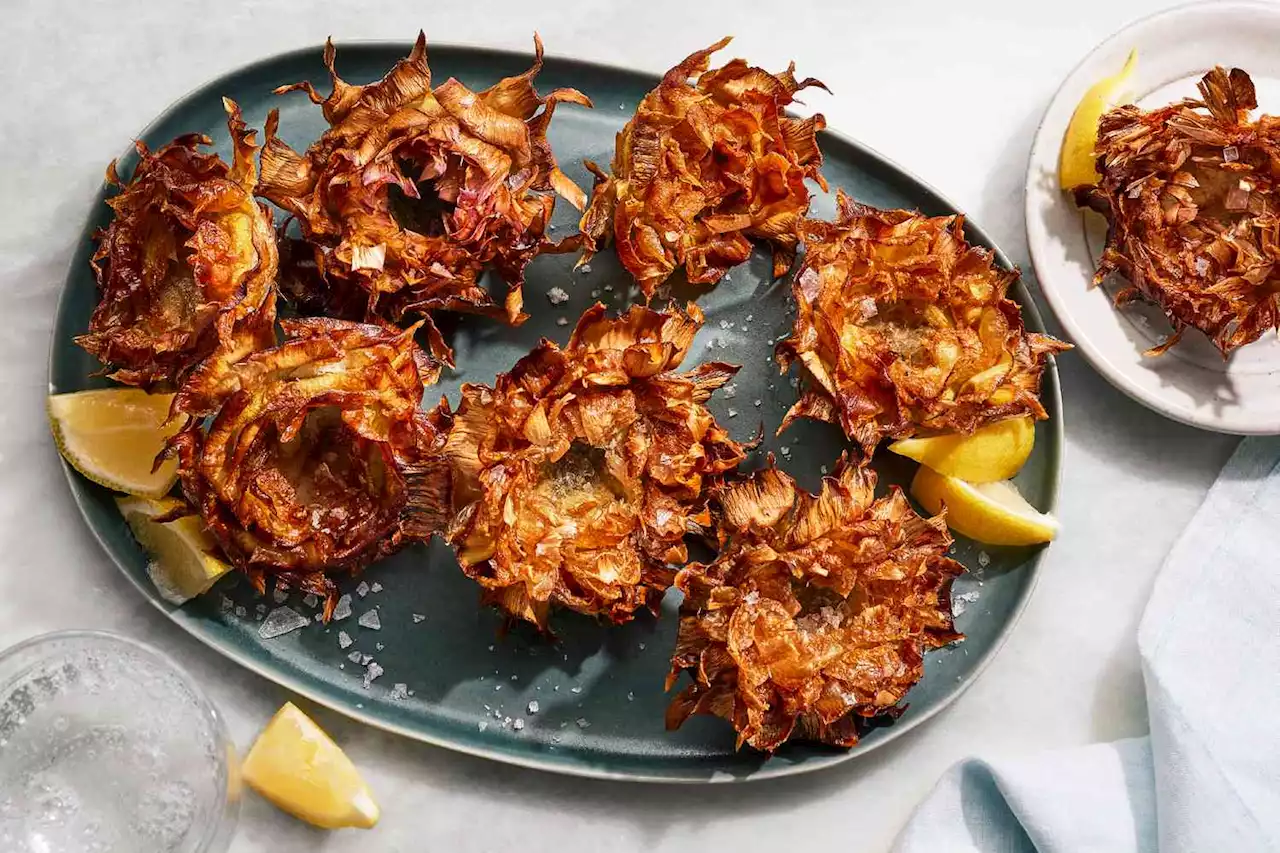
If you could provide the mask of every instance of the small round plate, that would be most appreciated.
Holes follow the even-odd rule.
[[[954,585],[958,627],[968,639],[927,655],[924,678],[908,693],[909,710],[893,724],[874,729],[851,751],[790,743],[771,758],[736,746],[734,729],[719,718],[697,717],[675,732],[664,731],[665,680],[678,622],[678,592],[665,597],[661,619],[643,618],[613,629],[570,613],[557,616],[555,644],[519,629],[499,639],[499,614],[478,606],[478,587],[462,575],[451,551],[441,541],[408,547],[344,586],[354,601],[354,614],[326,625],[318,621],[284,635],[264,638],[261,627],[270,609],[283,605],[311,617],[318,602],[293,595],[282,601],[260,596],[234,575],[180,608],[164,602],[147,577],[147,557],[133,538],[109,492],[68,470],[70,486],[91,530],[141,594],[183,628],[227,657],[317,702],[372,725],[453,749],[506,762],[565,773],[637,781],[696,782],[760,779],[824,768],[884,745],[941,711],[972,683],[1008,635],[1031,594],[1041,548],[986,548],[960,539],[953,555],[971,570]],[[772,346],[791,329],[788,285],[772,281],[770,253],[761,250],[698,301],[708,317],[683,368],[719,359],[743,365],[733,384],[712,398],[711,409],[737,440],[767,436],[749,464],[758,466],[766,452],[778,451],[782,466],[813,490],[847,444],[837,427],[805,421],[778,438],[773,433],[798,394],[792,380],[778,376]],[[427,395],[430,402],[445,394],[456,406],[462,382],[490,383],[545,336],[563,344],[579,314],[598,299],[619,311],[635,296],[634,282],[609,251],[575,273],[570,255],[542,255],[529,266],[525,289],[529,321],[514,330],[479,317],[458,317],[450,335],[458,364]],[[206,132],[228,156],[222,95],[238,101],[250,126],[261,127],[269,108],[281,108],[280,132],[300,149],[324,132],[322,112],[300,95],[277,97],[271,91],[284,83],[328,78],[319,47],[263,59],[212,81],[165,111],[140,137],[153,148],[184,132]],[[562,168],[583,187],[592,184],[582,160],[609,162],[618,132],[658,77],[549,56],[537,83],[541,90],[580,85],[596,103],[596,110],[561,108],[548,132]],[[869,148],[829,132],[820,137],[832,193],[816,195],[812,215],[832,218],[836,186],[871,205],[919,209],[931,215],[955,213],[952,203]],[[107,380],[90,378],[100,366],[72,340],[85,330],[98,293],[88,264],[94,230],[108,224],[107,186],[93,200],[63,293],[51,343],[50,393],[103,386]],[[1038,423],[1035,450],[1016,480],[1023,494],[1040,509],[1053,512],[1060,474],[1063,418],[1056,369],[1051,363],[1043,375],[1042,398],[1051,419]],[[528,68],[529,56],[474,48],[429,45],[428,54],[436,80],[454,76],[475,89]],[[407,43],[338,45],[338,68],[352,82],[378,79],[411,49]],[[909,482],[915,464],[883,452],[874,460],[882,490]],[[1012,291],[1031,330],[1043,329],[1026,289],[1019,282]],[[553,227],[563,234],[576,230],[577,212],[559,203]],[[975,223],[964,222],[971,243],[996,248]],[[548,294],[556,287],[568,291],[571,300],[557,306]],[[137,158],[121,159],[121,174],[130,175]],[[375,661],[382,677],[368,677]]]
[[[1140,106],[1151,108],[1196,95],[1196,82],[1216,64],[1243,68],[1254,78],[1262,111],[1280,112],[1280,6],[1248,2],[1216,2],[1179,7],[1136,22],[1101,44],[1076,67],[1055,95],[1042,120],[1031,152],[1026,189],[1027,235],[1034,268],[1049,305],[1082,353],[1109,382],[1141,403],[1170,418],[1200,428],[1235,434],[1280,434],[1280,341],[1273,332],[1224,359],[1206,336],[1190,328],[1179,343],[1157,358],[1142,355],[1170,335],[1172,328],[1157,306],[1137,301],[1117,310],[1111,302],[1119,282],[1090,287],[1107,232],[1103,217],[1079,209],[1058,186],[1058,164],[1063,137],[1076,105],[1092,84],[1119,71],[1131,49],[1139,55],[1128,89]]]

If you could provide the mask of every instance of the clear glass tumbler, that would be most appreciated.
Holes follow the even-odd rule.
[[[126,637],[96,631],[70,631],[37,636],[0,653],[0,849],[8,853],[225,853],[239,812],[238,764],[223,719],[190,675],[160,651]]]

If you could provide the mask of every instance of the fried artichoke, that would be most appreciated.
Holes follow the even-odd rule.
[[[1025,331],[1020,309],[1006,294],[1019,273],[996,267],[992,253],[965,242],[961,216],[928,217],[915,212],[876,209],[854,202],[841,191],[837,221],[806,220],[801,230],[807,253],[791,287],[798,308],[792,335],[777,346],[776,355],[784,370],[797,360],[804,366],[805,384],[801,399],[788,411],[779,432],[800,416],[839,424],[869,459],[882,437],[901,438],[921,433],[968,432],[993,421],[1016,416],[1048,417],[1038,397],[1041,376],[1050,355],[1070,347],[1048,336]]]
[[[318,285],[341,289],[344,301],[354,289],[365,294],[365,319],[380,317],[398,322],[408,312],[423,313],[438,309],[489,314],[516,325],[524,320],[522,286],[525,266],[540,252],[554,248],[545,235],[557,193],[582,210],[586,196],[558,167],[545,134],[558,102],[592,106],[588,98],[574,89],[559,89],[541,97],[532,84],[542,65],[542,42],[535,36],[535,61],[530,69],[476,94],[453,78],[433,89],[422,33],[411,52],[383,80],[363,86],[351,85],[337,75],[332,41],[324,53],[333,88],[322,98],[308,82],[281,87],[277,93],[300,89],[322,108],[330,129],[302,155],[277,136],[278,114],[274,110],[268,118],[258,192],[294,216],[313,249]],[[500,306],[477,279],[490,266],[506,281],[508,293]]]
[[[668,690],[688,671],[692,679],[667,709],[667,726],[673,730],[694,714],[715,714],[733,723],[739,742],[770,753],[792,738],[852,747],[872,718],[896,718],[905,708],[899,702],[923,674],[923,652],[963,638],[952,625],[950,587],[964,567],[944,555],[951,542],[943,517],[920,518],[896,486],[885,498],[874,499],[875,474],[842,458],[834,475],[825,478],[819,495],[808,494],[772,463],[744,481],[725,487],[719,497],[719,555],[711,564],[692,563],[678,573],[676,584],[685,594]]]
[[[800,89],[824,85],[815,79],[795,80],[794,65],[776,76],[738,59],[709,72],[709,56],[729,43],[728,37],[694,54],[666,73],[661,84],[642,99],[637,111],[618,136],[610,176],[588,162],[597,179],[590,203],[579,225],[584,236],[584,262],[612,239],[621,263],[635,277],[647,299],[682,264],[691,283],[712,284],[750,256],[752,238],[767,241],[773,246],[775,278],[789,270],[796,252],[798,227],[811,202],[805,179],[813,179],[826,189],[815,134],[826,125],[820,113],[804,120],[783,114]]]
[[[565,349],[546,339],[493,386],[466,385],[448,439],[457,514],[448,534],[465,573],[483,586],[483,600],[546,631],[552,605],[619,623],[627,621],[641,608],[654,609],[675,575],[672,566],[688,559],[684,538],[690,525],[704,519],[708,490],[745,457],[744,446],[732,440],[704,405],[711,393],[732,378],[738,368],[710,361],[687,373],[676,373],[704,317],[692,303],[684,315],[633,307],[621,318],[608,319],[599,303],[582,316]]]
[[[447,466],[440,462],[449,415],[444,404],[430,414],[420,408],[425,386],[438,378],[440,362],[414,344],[413,332],[321,318],[281,321],[287,340],[276,348],[256,352],[214,377],[196,376],[176,395],[174,409],[194,416],[194,422],[171,440],[170,451],[178,456],[181,489],[233,564],[248,573],[261,589],[268,574],[301,588],[335,599],[331,574],[355,571],[398,548],[405,540],[428,537],[444,525],[448,511]],[[199,420],[213,415],[206,434]]]
[[[213,141],[200,134],[187,134],[152,152],[141,141],[135,144],[140,159],[127,186],[120,181],[114,161],[107,169],[107,181],[122,190],[107,202],[114,211],[111,223],[95,235],[99,244],[91,261],[102,297],[91,317],[87,333],[76,338],[76,343],[101,360],[115,381],[157,391],[173,391],[196,366],[214,354],[238,358],[246,352],[271,345],[274,329],[277,250],[270,212],[255,199],[254,131],[248,130],[235,103],[224,98],[234,156],[230,167],[217,155],[199,150]]]
[[[1244,70],[1215,67],[1198,83],[1200,97],[1150,111],[1129,105],[1110,110],[1100,121],[1096,149],[1100,184],[1075,189],[1077,202],[1105,215],[1109,223],[1107,242],[1096,271],[1095,285],[1117,270],[1130,284],[1115,296],[1117,306],[1139,297],[1159,305],[1173,326],[1173,335],[1147,353],[1158,356],[1176,343],[1188,326],[1206,333],[1226,358],[1234,349],[1257,340],[1266,330],[1280,327],[1280,223],[1274,194],[1280,174],[1280,118],[1264,115],[1253,121],[1249,112],[1258,106],[1253,83]]]

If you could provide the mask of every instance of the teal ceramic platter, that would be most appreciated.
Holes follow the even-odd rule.
[[[924,679],[908,695],[909,709],[894,724],[874,729],[851,751],[793,743],[767,759],[749,750],[735,751],[732,728],[718,718],[694,718],[676,733],[664,731],[664,678],[675,635],[678,593],[668,593],[660,619],[641,618],[624,627],[608,627],[568,613],[554,619],[555,644],[518,629],[500,639],[500,616],[479,606],[477,590],[442,543],[412,547],[372,567],[362,579],[372,587],[362,598],[350,583],[354,613],[343,621],[309,626],[271,639],[261,637],[263,615],[283,605],[310,617],[316,611],[296,594],[282,604],[229,577],[196,601],[174,608],[157,595],[146,574],[146,560],[106,491],[68,470],[70,486],[91,530],[138,591],[181,627],[229,658],[311,699],[374,726],[467,753],[556,772],[646,781],[692,782],[758,779],[818,769],[864,754],[926,721],[961,694],[991,659],[1019,616],[1034,585],[1040,550],[986,548],[958,540],[955,556],[973,572],[956,582],[958,625],[968,640],[928,655]],[[802,422],[778,439],[772,433],[798,394],[790,377],[778,375],[772,360],[773,343],[790,329],[789,286],[770,281],[768,253],[761,251],[698,301],[708,317],[684,368],[710,358],[744,365],[731,393],[717,392],[710,407],[740,441],[763,427],[766,438],[747,466],[759,466],[768,450],[776,452],[783,467],[813,490],[847,444],[836,427]],[[544,337],[564,343],[578,315],[597,298],[616,310],[637,295],[629,278],[608,252],[592,261],[589,272],[574,272],[572,256],[543,256],[530,266],[524,306],[533,318],[517,329],[469,316],[449,325],[458,366],[438,387],[456,405],[462,381],[488,383]],[[328,82],[319,47],[266,59],[216,79],[170,107],[139,137],[154,148],[188,131],[206,133],[229,160],[222,95],[239,102],[250,125],[261,128],[269,108],[281,108],[281,136],[301,151],[325,129],[321,113],[300,94],[272,96],[274,87],[302,80]],[[595,110],[561,105],[549,134],[562,168],[585,189],[592,183],[582,160],[610,161],[615,134],[658,79],[652,75],[550,57],[537,81],[540,90],[576,86],[595,100]],[[833,194],[816,196],[811,215],[832,217],[837,186],[865,203],[942,214],[956,212],[945,198],[894,164],[857,143],[828,132],[819,137]],[[60,302],[50,362],[50,392],[68,392],[106,384],[89,376],[100,366],[71,341],[85,329],[97,296],[89,264],[92,232],[108,222],[105,187],[92,202]],[[1044,375],[1043,399],[1051,417],[1038,426],[1035,452],[1017,480],[1025,496],[1041,510],[1053,511],[1059,476],[1063,425],[1057,374],[1052,365]],[[476,90],[529,67],[529,55],[436,45],[428,50],[435,80],[454,76]],[[338,69],[352,83],[377,79],[410,50],[408,44],[339,44]],[[883,453],[874,461],[882,486],[909,481],[914,464]],[[1030,329],[1042,328],[1035,308],[1021,284],[1015,293]],[[577,215],[562,201],[555,217],[558,234],[573,233]],[[965,225],[970,242],[996,248],[971,221]],[[553,306],[546,293],[557,286],[571,294],[570,302]],[[376,662],[383,674],[366,686],[367,661]],[[376,611],[379,630],[357,624],[369,611]],[[129,175],[136,160],[131,154],[121,159],[121,174]],[[351,637],[351,647],[340,648],[340,631]]]

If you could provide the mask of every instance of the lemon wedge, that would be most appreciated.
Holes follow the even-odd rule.
[[[182,507],[182,502],[172,498],[153,500],[134,496],[117,498],[117,505],[138,541],[152,557],[148,564],[148,572],[161,596],[172,603],[181,604],[205,592],[232,567],[214,556],[216,545],[197,516],[190,515],[166,522],[156,522],[156,518]]]
[[[137,388],[109,388],[48,396],[47,407],[56,446],[67,461],[86,478],[115,491],[151,498],[160,498],[169,492],[176,479],[177,460],[167,460],[154,472],[151,467],[167,440],[182,427],[179,421],[164,428],[173,394],[151,395]]]
[[[347,756],[317,724],[290,702],[280,709],[254,743],[241,768],[242,779],[252,788],[279,808],[312,825],[328,829],[348,827],[371,828],[378,822],[380,812],[369,789]]]
[[[1094,152],[1100,119],[1107,110],[1126,99],[1127,95],[1123,90],[1136,65],[1137,51],[1132,50],[1119,73],[1097,82],[1085,93],[1072,116],[1064,137],[1059,166],[1060,187],[1065,191],[1078,186],[1096,184],[1100,177],[1096,170],[1096,158]]]
[[[888,446],[890,451],[914,460],[940,473],[974,483],[985,483],[1008,479],[1022,468],[1032,451],[1035,441],[1034,421],[1028,416],[1003,420],[979,429],[968,435],[956,434],[898,440]]]
[[[996,545],[1027,545],[1048,542],[1056,536],[1060,525],[1053,516],[1041,513],[1029,504],[1010,481],[975,484],[939,473],[921,465],[912,482],[910,492],[928,512],[936,514],[946,507],[946,524],[958,533],[980,542]]]

